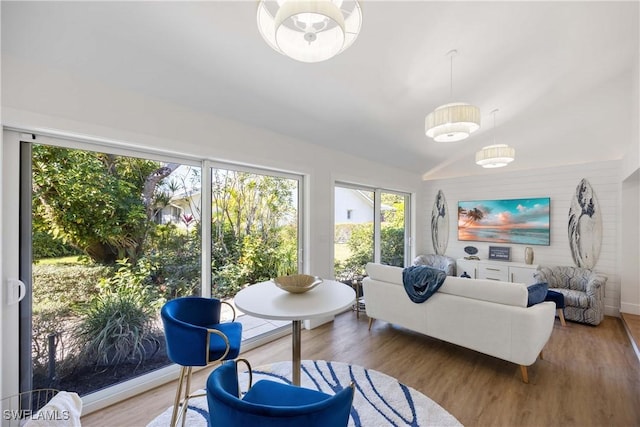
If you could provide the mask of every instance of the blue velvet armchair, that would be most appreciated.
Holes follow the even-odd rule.
[[[352,405],[354,390],[353,384],[339,391],[333,396],[318,391],[268,380],[261,380],[251,387],[241,399],[239,386],[236,361],[230,361],[224,363],[210,374],[207,383],[207,395],[211,426],[216,427],[329,427],[342,427],[347,426]]]
[[[168,356],[171,361],[181,366],[178,387],[176,394],[171,422],[171,427],[176,425],[178,418],[178,411],[181,406],[180,414],[184,424],[189,398],[194,397],[190,391],[192,366],[204,366],[221,361],[234,359],[239,356],[242,331],[242,324],[235,321],[220,323],[221,305],[227,303],[214,298],[190,297],[183,297],[168,301],[161,309],[161,317],[163,322]],[[229,304],[233,311],[233,320],[235,320],[235,309]]]

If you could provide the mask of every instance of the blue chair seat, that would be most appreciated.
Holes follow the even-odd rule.
[[[225,356],[225,360],[228,360],[237,358],[240,352],[241,341],[242,337],[242,324],[239,322],[229,322],[212,325],[208,325],[206,328],[215,329],[223,333],[228,338],[230,346],[228,354]],[[218,360],[222,358],[224,354],[225,348],[223,340],[215,335],[211,335],[209,349],[209,360]]]
[[[307,405],[317,403],[331,398],[332,396],[318,391],[289,385],[267,380],[261,380],[254,384],[242,399],[246,402],[254,403],[264,405],[281,407]]]

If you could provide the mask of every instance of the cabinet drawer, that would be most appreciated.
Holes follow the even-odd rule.
[[[509,267],[510,278],[509,276],[510,282],[515,282],[522,283],[526,285],[529,285],[535,282],[534,275],[536,268],[530,267]]]
[[[477,262],[468,260],[457,260],[456,271],[457,276],[460,277],[463,273],[467,273],[471,278],[477,278],[477,267],[476,269]]]
[[[502,266],[491,264],[493,265],[480,265],[478,275],[480,279],[494,280],[501,281],[509,281],[509,272],[508,266]]]

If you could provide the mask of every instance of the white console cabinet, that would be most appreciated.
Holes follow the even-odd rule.
[[[472,278],[511,282],[523,283],[527,285],[534,283],[534,274],[538,265],[502,261],[480,260],[469,260],[462,258],[456,261],[457,275],[460,276],[465,272]]]

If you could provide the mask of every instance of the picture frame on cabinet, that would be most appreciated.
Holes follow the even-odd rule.
[[[488,258],[489,260],[506,261],[510,261],[510,247],[493,246],[489,246],[489,253]]]

